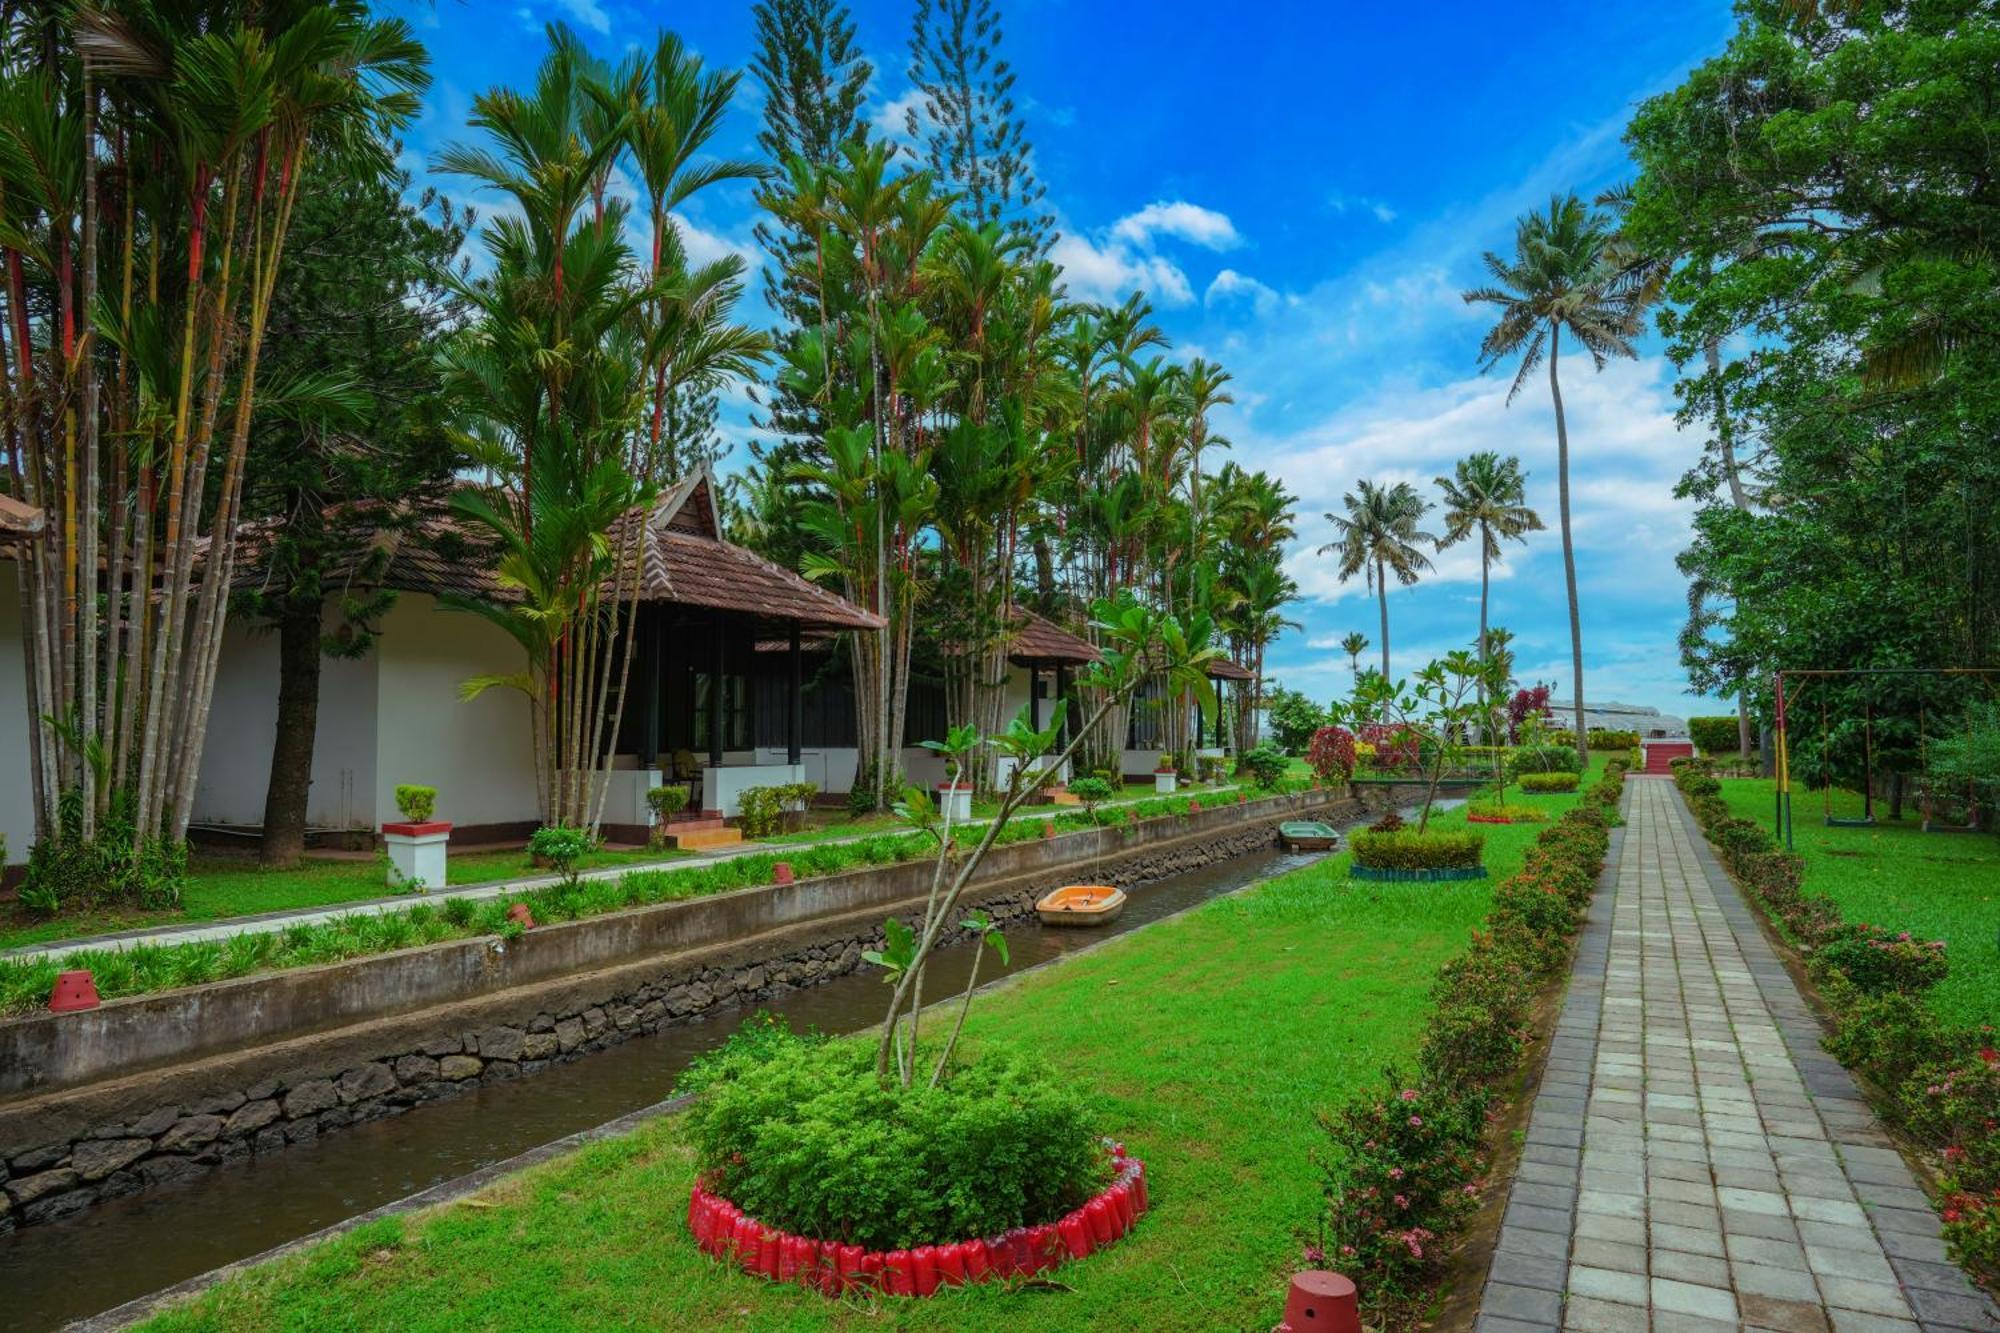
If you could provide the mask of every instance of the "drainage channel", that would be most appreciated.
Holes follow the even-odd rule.
[[[646,1036],[516,1082],[482,1087],[458,1098],[432,1103],[264,1158],[224,1167],[175,1190],[105,1204],[78,1217],[0,1236],[0,1299],[6,1328],[23,1331],[56,1328],[273,1247],[667,1098],[680,1071],[760,1008],[781,1015],[797,1026],[845,1034],[879,1022],[885,991],[870,969]],[[1120,919],[1101,929],[1055,929],[1026,918],[1007,928],[1012,966],[1003,968],[989,950],[981,966],[982,980],[1032,968],[1319,859],[1274,851],[1257,852],[1132,888]],[[965,985],[972,950],[941,950],[928,969],[927,991],[944,996]]]

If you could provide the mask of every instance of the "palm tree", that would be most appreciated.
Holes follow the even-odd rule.
[[[1502,557],[1502,539],[1525,541],[1527,532],[1545,530],[1540,516],[1525,504],[1525,476],[1517,457],[1501,458],[1496,452],[1480,451],[1458,462],[1453,478],[1437,477],[1436,482],[1444,496],[1445,527],[1438,549],[1443,550],[1478,533],[1481,550],[1481,576],[1479,654],[1482,665],[1488,660],[1488,618],[1490,565]]]
[[[1350,656],[1352,673],[1359,679],[1359,656],[1370,647],[1370,642],[1364,634],[1357,631],[1346,635],[1340,642],[1340,648]]]
[[[1339,553],[1338,577],[1344,581],[1361,572],[1380,599],[1382,666],[1384,679],[1390,675],[1390,639],[1386,579],[1391,573],[1405,587],[1418,581],[1419,572],[1433,567],[1419,545],[1436,545],[1436,537],[1415,526],[1431,507],[1408,482],[1399,482],[1387,488],[1363,479],[1355,491],[1343,495],[1346,515],[1326,514],[1338,534],[1337,540],[1320,547],[1317,554]]]
[[[1569,491],[1569,443],[1558,373],[1560,338],[1565,329],[1588,352],[1599,371],[1612,356],[1637,357],[1631,341],[1638,325],[1634,304],[1619,290],[1617,266],[1607,254],[1614,232],[1610,220],[1572,194],[1552,198],[1546,212],[1528,213],[1517,224],[1515,255],[1510,260],[1488,251],[1483,260],[1496,285],[1466,291],[1465,301],[1499,306],[1499,319],[1483,340],[1479,354],[1482,373],[1517,355],[1520,362],[1506,399],[1511,404],[1533,370],[1546,358],[1557,429],[1560,520],[1572,647],[1575,739],[1581,756],[1588,762],[1580,621]]]

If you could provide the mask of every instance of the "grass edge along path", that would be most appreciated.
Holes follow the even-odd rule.
[[[1877,802],[1878,822],[1874,827],[1825,826],[1823,794],[1800,791],[1794,798],[1794,848],[1805,860],[1805,892],[1833,900],[1847,921],[1872,923],[1947,942],[1950,972],[1928,995],[1940,1018],[1959,1026],[2000,1025],[2000,838],[1987,834],[1923,833],[1920,814],[1912,805],[1898,822],[1885,818],[1885,803]],[[1720,778],[1720,794],[1732,815],[1772,828],[1774,780]],[[1863,811],[1860,793],[1836,790],[1832,803],[1836,817],[1859,817]]]
[[[1491,904],[1491,885],[1516,871],[1539,826],[1487,828],[1490,880],[1437,884],[1350,882],[1344,853],[1012,980],[974,1006],[967,1041],[1028,1045],[1099,1094],[1106,1128],[1147,1161],[1154,1207],[1129,1239],[1055,1275],[1058,1286],[1035,1290],[972,1288],[929,1300],[840,1303],[748,1278],[700,1256],[682,1225],[694,1166],[673,1117],[525,1172],[464,1201],[376,1223],[233,1279],[146,1326],[152,1329],[565,1327],[599,1326],[814,1328],[880,1324],[884,1312],[907,1328],[1262,1327],[1274,1320],[1321,1195],[1310,1155],[1326,1143],[1314,1113],[1379,1080],[1382,1065],[1411,1054],[1430,1012],[1426,996],[1438,967],[1460,952]],[[1461,810],[1435,821],[1459,825]]]
[[[926,858],[934,845],[922,834],[904,831],[802,847],[781,848],[673,868],[655,868],[501,893],[481,900],[444,893],[381,911],[358,911],[303,924],[268,923],[267,928],[222,938],[175,943],[134,942],[73,950],[56,957],[40,954],[0,958],[0,1019],[34,1013],[45,1005],[58,972],[74,969],[92,970],[100,998],[110,1000],[280,970],[338,962],[408,948],[485,935],[514,938],[522,928],[507,921],[508,910],[517,902],[527,903],[536,921],[545,924],[771,884],[776,863],[786,861],[800,880]],[[1099,807],[1093,816],[1080,810],[1017,816],[999,835],[1000,844],[1038,838],[1046,822],[1063,832],[1119,823],[1129,817],[1148,819],[1186,814],[1191,801],[1215,801],[1221,793],[1205,791]],[[1258,796],[1297,794],[1311,784],[1288,781]]]

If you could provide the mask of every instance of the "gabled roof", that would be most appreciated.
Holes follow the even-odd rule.
[[[662,494],[647,512],[634,511],[615,524],[609,537],[612,550],[622,551],[626,525],[634,521],[646,524],[639,554],[639,599],[746,614],[779,623],[795,621],[805,629],[829,631],[878,628],[882,619],[725,538],[719,526],[712,474],[704,466]],[[492,542],[475,526],[447,513],[377,530],[372,541],[390,550],[380,585],[402,591],[510,600],[513,594],[495,578]],[[261,564],[269,545],[268,525],[247,525],[239,534],[237,586],[253,586],[262,576]],[[621,594],[628,580],[615,580]]]
[[[44,516],[41,509],[8,495],[0,494],[0,542],[40,533],[44,525]]]
[[[1077,665],[1096,663],[1101,660],[1101,652],[1091,644],[1032,611],[1020,607],[1015,613],[1014,633],[1008,645],[1009,660],[1022,666]]]

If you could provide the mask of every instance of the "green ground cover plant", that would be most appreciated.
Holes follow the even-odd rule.
[[[1429,1019],[1428,988],[1494,906],[1486,881],[1451,886],[1351,882],[1341,854],[1013,980],[974,1008],[964,1037],[971,1059],[997,1044],[1032,1050],[1100,1101],[1103,1128],[1146,1162],[1153,1206],[1131,1235],[1037,1288],[967,1287],[923,1302],[835,1303],[803,1291],[754,1281],[701,1256],[681,1225],[696,1164],[684,1119],[670,1118],[501,1182],[471,1202],[371,1224],[297,1256],[244,1274],[150,1327],[169,1331],[337,1326],[411,1329],[741,1326],[794,1329],[1063,1329],[1269,1327],[1280,1311],[1301,1235],[1322,1204],[1310,1157],[1327,1145],[1315,1114],[1377,1084],[1383,1064],[1418,1047]],[[1492,828],[1485,855],[1497,876],[1515,874],[1543,829]],[[1447,829],[1464,818],[1456,809],[1435,817]]]
[[[1945,1237],[1956,1258],[1988,1284],[2000,1283],[2000,1035],[1996,1035],[1991,960],[1979,957],[1974,932],[1993,933],[1995,862],[1992,842],[1983,835],[1926,835],[1910,827],[1811,827],[1798,823],[1800,797],[1795,796],[1794,852],[1783,849],[1767,823],[1747,815],[1753,798],[1772,799],[1770,782],[1716,779],[1706,759],[1675,763],[1675,781],[1718,857],[1805,957],[1809,971],[1835,1019],[1827,1050],[1866,1077],[1879,1111],[1932,1153],[1940,1169]],[[1844,862],[1885,858],[1901,863],[1894,882],[1840,872]],[[1970,957],[1971,990],[1946,999],[1945,988],[1961,976],[1960,943]],[[1929,922],[1941,922],[1951,933],[1931,934]],[[1859,847],[1844,835],[1867,835]]]

